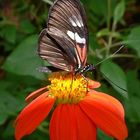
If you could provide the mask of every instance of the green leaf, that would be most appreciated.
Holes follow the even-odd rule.
[[[128,117],[130,121],[133,122],[140,122],[140,109],[139,105],[140,101],[140,98],[139,98],[132,96],[134,97],[129,98],[129,100],[127,101],[125,101],[125,107],[127,119]]]
[[[97,41],[97,39],[95,35],[96,34],[90,33],[89,36],[89,46],[92,50],[93,48],[93,52],[100,47],[100,46]],[[91,52],[92,51],[89,51],[89,55]],[[92,53],[92,55],[93,55],[93,54]]]
[[[136,70],[132,71],[128,71],[127,74],[127,82],[128,88],[129,100],[126,100],[125,103],[126,111],[127,119],[128,117],[130,121],[133,122],[140,122],[140,110],[139,106],[140,100],[140,93],[139,95],[140,89],[140,82],[138,78],[138,74]]]
[[[24,20],[20,23],[22,24],[20,25],[22,30],[24,30],[22,31],[28,34],[34,33],[36,30],[35,26],[28,20]]]
[[[134,96],[136,96],[140,98],[140,93],[139,95],[140,89],[140,80],[138,79],[138,75],[136,71],[130,71],[128,72],[127,73],[127,79],[128,91],[129,97]]]
[[[1,91],[0,98],[0,114],[2,114],[15,115],[17,111],[19,111],[20,104],[19,100],[17,100],[14,96],[10,95],[11,94],[6,91]]]
[[[98,132],[97,139],[100,140],[112,140],[114,139],[108,136],[102,131],[99,129],[98,128]]]
[[[92,14],[92,16],[94,16],[98,17],[98,18],[99,21],[103,20],[99,18],[101,15],[103,17],[101,18],[106,18],[107,20],[108,16],[108,1],[104,0],[89,0],[87,3],[87,0],[83,0],[82,3],[83,1],[84,6],[88,8]],[[110,8],[111,11],[110,12],[112,18],[112,14],[114,10],[115,6],[117,2],[118,1],[114,0],[112,1],[111,2],[111,8],[110,6],[111,10]]]
[[[122,69],[116,64],[110,61],[105,61],[107,62],[102,63],[100,69],[104,77],[112,86],[112,87],[122,95],[125,97],[127,97],[128,96],[126,91],[123,90],[124,89],[126,90],[127,88],[126,80],[126,76]]]
[[[3,27],[0,32],[0,36],[4,38],[4,39],[10,43],[13,43],[14,44],[16,40],[16,27],[13,25],[7,25]]]
[[[117,4],[117,5],[114,11],[114,16],[113,14],[114,21],[115,23],[119,22],[122,18],[124,14],[125,10],[125,1],[123,0],[121,0],[121,2]]]
[[[37,45],[38,37],[37,35],[33,35],[29,37],[28,37],[24,40],[21,43],[13,52],[7,59],[3,66],[4,69],[10,72],[20,75],[28,75],[33,76],[40,79],[44,78],[44,74],[38,71],[37,68],[41,66],[42,65],[42,61],[37,54]]]
[[[89,46],[88,59],[88,63],[91,63],[96,64],[98,61],[97,57],[95,57],[96,52],[97,54],[97,49],[101,48],[100,47],[100,46],[97,41],[97,37],[96,39],[95,34],[90,33],[89,36]],[[94,60],[93,58],[94,56]]]
[[[138,27],[134,27],[131,31],[127,38],[124,42],[126,44],[128,44],[128,48],[129,47],[136,50],[139,57],[140,57],[140,26],[136,26]]]
[[[11,82],[10,81],[2,80],[0,82],[0,90],[4,90],[11,85]]]
[[[8,116],[7,114],[1,113],[0,114],[0,125],[3,125],[6,120],[7,120]]]
[[[8,139],[15,140],[13,139],[15,128],[14,127],[14,123],[15,122],[11,121],[5,126],[4,131],[2,134],[3,139],[6,140],[10,140]]]

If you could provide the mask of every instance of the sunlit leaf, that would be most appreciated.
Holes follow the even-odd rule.
[[[117,4],[116,8],[115,8],[113,17],[115,22],[117,23],[118,22],[121,20],[124,14],[125,10],[125,1],[123,0],[121,0],[121,2]]]
[[[117,5],[114,11],[114,15],[113,16],[114,20],[116,23],[121,20],[124,14],[125,10],[125,1],[123,0],[121,0]]]

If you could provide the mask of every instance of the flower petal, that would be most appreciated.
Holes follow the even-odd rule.
[[[33,92],[26,97],[25,101],[30,102],[36,98],[40,95],[44,93],[47,89],[47,85],[46,87],[41,88]]]
[[[73,106],[69,107],[71,106],[66,104],[65,105],[61,104],[59,105],[58,106],[53,113],[50,124],[50,139],[53,140],[77,140],[76,129],[76,120],[74,115],[73,117],[74,113]]]
[[[54,103],[54,99],[53,99],[49,97],[48,96],[47,98],[48,94],[42,94],[33,101],[23,109],[23,110],[19,115],[16,120],[15,125],[15,134],[16,140],[20,140],[22,137],[31,133],[37,128],[39,124],[43,121],[50,111]]]
[[[99,88],[101,85],[99,82],[91,80],[92,79],[86,78],[88,82],[88,88],[92,89],[95,88]]]
[[[124,119],[124,110],[120,102],[118,101],[114,98],[109,95],[99,92],[91,91],[95,93],[91,94],[88,94],[88,95],[84,100],[80,102],[80,106],[82,109],[96,125],[106,133],[111,136],[114,137],[119,140],[124,140],[127,136],[128,134],[126,125]]]
[[[73,105],[63,104],[65,105],[60,104],[55,110],[52,117],[50,125],[50,134],[51,140],[88,140],[96,140],[96,128],[94,124],[81,109],[78,105]]]
[[[91,96],[95,99],[93,100],[96,100],[100,102],[100,105],[105,106],[105,105],[111,108],[109,108],[108,107],[108,111],[110,109],[110,111],[114,110],[114,114],[116,111],[116,115],[119,115],[123,120],[124,118],[124,109],[122,105],[118,100],[111,96],[104,93],[93,90],[90,90],[89,94],[94,94]],[[87,95],[87,98],[92,98],[90,96],[88,97]]]
[[[75,109],[76,118],[77,122],[77,131],[78,129],[77,134],[77,140],[96,140],[96,136],[97,132],[96,131],[96,127],[95,125],[89,118],[81,109],[78,105]]]

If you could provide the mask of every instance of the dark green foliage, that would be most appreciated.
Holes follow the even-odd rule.
[[[86,10],[89,30],[89,53],[88,62],[96,64],[105,59],[106,57],[110,59],[98,65],[92,78],[101,82],[103,86],[98,90],[101,90],[116,97],[123,103],[126,113],[126,121],[128,126],[129,132],[128,140],[140,140],[140,134],[139,132],[140,126],[140,74],[139,76],[140,68],[140,19],[139,8],[140,4],[139,0],[81,0]],[[43,65],[44,61],[40,59],[37,53],[37,45],[39,33],[46,25],[47,16],[49,7],[52,2],[51,0],[34,1],[14,0],[13,1],[7,0],[4,1],[0,0],[0,139],[5,140],[14,140],[14,122],[18,114],[25,105],[24,98],[31,92],[47,84],[47,76],[37,70],[37,68]],[[48,129],[48,122],[47,120],[31,135],[22,139],[24,140],[49,140]],[[99,140],[113,140],[99,130],[98,137]],[[125,46],[118,53],[110,57],[115,51],[119,49],[123,45]],[[105,78],[103,74],[107,75]],[[123,90],[124,88],[127,92]]]

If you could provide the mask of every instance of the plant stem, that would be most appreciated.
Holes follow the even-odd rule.
[[[45,2],[50,5],[52,5],[54,3],[50,0],[42,0]]]
[[[110,26],[111,12],[111,0],[108,0],[108,12],[107,25],[108,30],[110,31]],[[108,45],[105,47],[107,48],[106,51],[106,57],[108,57],[110,49],[110,44],[113,42],[111,41],[112,39],[111,40],[112,36],[110,39],[111,34],[108,39]]]
[[[100,49],[96,49],[96,51],[99,55],[100,54],[105,51],[107,51],[107,49],[108,49],[106,44],[105,43],[105,47]],[[111,45],[110,44],[110,48],[115,48],[115,47],[123,45],[122,41],[118,42],[117,42]],[[90,49],[90,53],[93,54],[91,50]],[[95,53],[94,52],[94,54],[95,54]]]
[[[108,10],[107,23],[107,28],[110,29],[110,25],[111,13],[111,0],[109,0],[107,1],[108,5]]]
[[[114,20],[113,23],[111,30],[111,34],[109,36],[108,40],[108,44],[106,52],[106,57],[108,57],[110,52],[110,49],[112,45],[113,33],[115,32],[116,28],[116,22]]]

